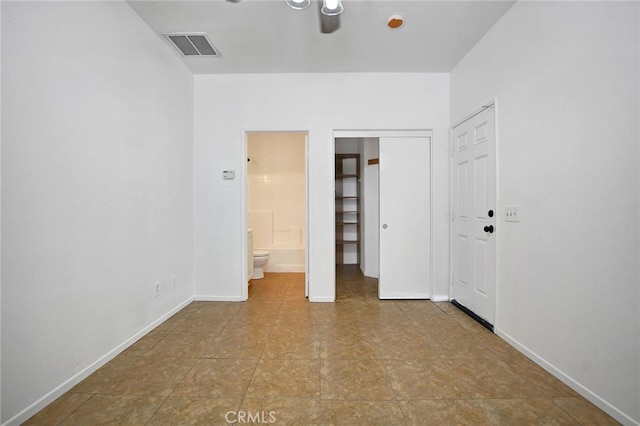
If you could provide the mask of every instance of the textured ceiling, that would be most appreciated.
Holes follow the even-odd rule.
[[[448,72],[483,36],[515,1],[437,1],[421,0],[403,1],[343,0],[345,11],[341,16],[340,29],[331,34],[321,34],[319,22],[319,5],[316,1],[307,9],[300,11],[289,8],[283,0],[242,0],[238,2],[219,0],[198,1],[145,0],[128,2],[141,17],[185,63],[196,74],[240,73],[359,72]],[[181,32],[185,31],[206,32],[222,56],[217,58],[185,58],[160,35],[166,32]],[[405,23],[399,30],[391,30],[386,26],[387,18],[394,14],[402,15]]]

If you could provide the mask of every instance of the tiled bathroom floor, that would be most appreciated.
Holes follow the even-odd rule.
[[[249,302],[193,302],[32,418],[26,424],[41,425],[96,425],[100,424],[165,425],[216,425],[253,423],[311,425],[420,425],[496,424],[515,425],[552,424],[617,424],[614,420],[450,304],[425,301],[378,301],[376,280],[363,278],[355,269],[345,268],[338,278],[336,304],[308,303],[304,297],[304,274],[268,274],[264,279],[251,282]]]

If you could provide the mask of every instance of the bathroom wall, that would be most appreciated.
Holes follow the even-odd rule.
[[[247,133],[247,152],[250,159],[247,165],[248,215],[248,226],[254,231],[254,249],[267,249],[273,253],[264,271],[291,272],[299,272],[300,267],[290,268],[283,265],[301,265],[304,271],[305,223],[305,157],[305,145],[306,135],[302,133]],[[286,255],[293,255],[289,260],[282,257]]]

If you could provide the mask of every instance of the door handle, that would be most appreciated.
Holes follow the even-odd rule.
[[[383,229],[387,229],[388,227],[388,225],[387,224],[383,224],[382,227]]]
[[[494,228],[493,225],[487,225],[489,226],[484,226],[484,231],[488,233],[492,233],[494,232]]]

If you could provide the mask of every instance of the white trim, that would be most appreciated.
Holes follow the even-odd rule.
[[[248,299],[243,299],[239,296],[227,296],[205,295],[195,295],[193,299],[195,301],[216,302],[231,301],[238,302],[245,301]]]
[[[382,300],[387,299],[393,299],[414,300],[429,300],[430,298],[429,293],[413,293],[391,292],[384,293],[380,293],[378,298]]]
[[[336,138],[370,138],[393,137],[433,137],[433,129],[415,129],[403,130],[397,129],[399,130],[334,130],[333,135],[334,143]],[[334,155],[335,157],[335,150]]]
[[[433,153],[434,147],[435,131],[431,130],[430,129],[428,138],[429,142],[429,217],[429,274],[430,284],[428,289],[429,297],[433,297],[434,293],[434,225],[433,221],[434,216],[433,205],[434,189],[433,191],[434,173]]]
[[[309,171],[310,167],[309,162],[309,130],[305,134],[305,208],[305,233],[304,237],[305,243],[305,263],[304,268],[305,278],[305,297],[308,298],[310,290],[310,275],[309,271],[310,259],[310,219],[309,195],[310,191],[309,180]]]
[[[243,131],[242,157],[241,163],[242,165],[240,175],[242,192],[241,203],[241,223],[243,224],[241,228],[241,252],[245,258],[245,261],[243,265],[241,277],[240,296],[241,301],[245,301],[248,300],[248,290],[250,278],[248,272],[248,249],[247,245],[248,235],[248,189],[247,172],[248,174],[248,138],[249,132]]]
[[[331,251],[332,265],[334,265],[334,272],[332,275],[333,298],[335,301],[336,289],[336,258],[335,242],[337,238],[336,233],[335,219],[336,215],[335,213],[336,209],[336,201],[335,196],[332,196],[332,204],[333,226],[331,227],[332,239],[332,244],[333,250]],[[332,194],[335,194],[336,186],[336,160],[335,162],[336,154],[336,133],[334,130],[330,145],[331,147],[331,174],[333,181],[333,188]],[[362,233],[362,227],[361,230]],[[344,260],[344,254],[343,257]]]
[[[502,330],[497,327],[496,334],[516,349],[525,355],[549,373],[561,381],[622,424],[635,425],[640,425],[639,423],[593,392],[587,387],[574,379],[555,366],[544,359]]]
[[[450,300],[450,296],[448,295],[433,295],[430,299],[434,302],[449,302]]]
[[[495,278],[495,294],[494,317],[494,328],[499,327],[500,323],[499,311],[500,309],[499,299],[500,291],[500,255],[501,237],[502,233],[498,224],[502,217],[502,206],[500,196],[500,181],[499,142],[498,119],[498,101],[496,97],[492,101],[492,105],[494,109],[493,113],[494,127],[494,148],[495,158],[496,198],[495,196],[496,203],[495,207],[496,221],[496,227],[498,231],[496,238],[496,254],[495,259],[496,263]]]
[[[166,320],[178,312],[191,303],[194,299],[190,297],[184,301],[120,344],[82,370],[77,373],[67,380],[4,423],[3,426],[7,426],[20,425],[43,409],[64,394],[70,390],[76,385],[113,359],[135,343]]]
[[[454,257],[453,248],[454,244],[453,231],[453,222],[455,218],[455,213],[453,209],[454,204],[452,187],[453,183],[454,157],[454,134],[453,127],[449,127],[449,147],[450,151],[449,160],[449,180],[448,184],[449,192],[449,204],[448,208],[449,214],[448,222],[449,244],[449,251],[448,298],[449,301],[453,299],[453,282],[454,269],[453,255]]]
[[[495,98],[485,103],[482,106],[463,118],[451,125],[451,129],[454,129],[470,119],[483,112],[486,110],[491,108],[495,106]]]
[[[310,295],[309,300],[310,302],[317,303],[331,303],[335,302],[335,298],[333,297],[322,296],[314,297],[316,296],[312,297]]]

